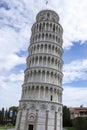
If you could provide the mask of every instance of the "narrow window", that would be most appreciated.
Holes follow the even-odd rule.
[[[53,96],[51,94],[50,100],[52,101],[53,100]]]
[[[33,130],[33,125],[29,125],[28,130]]]

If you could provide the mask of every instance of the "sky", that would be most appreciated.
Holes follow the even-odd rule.
[[[31,29],[32,26],[35,21],[37,13],[42,10],[46,8],[45,0],[0,0],[0,109],[3,107],[8,108],[11,106],[18,106],[19,104],[19,100],[21,99],[22,87],[21,87],[23,83],[24,79],[24,71],[26,68],[26,58],[28,55],[28,48],[30,43]],[[63,86],[62,84],[63,90],[63,105],[65,105],[69,107],[77,107],[81,105],[86,106],[87,108],[87,0],[81,1],[83,0],[49,0],[47,7],[48,10],[49,9],[53,10],[57,12],[60,18],[59,22],[62,26],[64,31],[63,34],[63,50],[64,48],[63,59],[64,63],[63,68]]]

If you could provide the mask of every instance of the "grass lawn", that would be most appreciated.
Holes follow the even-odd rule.
[[[66,130],[77,130],[75,128],[71,127],[65,127]]]
[[[7,128],[3,127],[5,126],[0,126],[0,130],[4,130],[12,128],[14,128],[14,126],[7,126]]]

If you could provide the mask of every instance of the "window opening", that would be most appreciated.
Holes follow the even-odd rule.
[[[51,102],[53,100],[53,96],[51,94],[50,98]]]

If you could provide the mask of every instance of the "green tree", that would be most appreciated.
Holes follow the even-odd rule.
[[[69,108],[66,107],[68,106],[64,106],[63,109],[63,126],[66,127],[71,126],[72,122],[71,124],[70,115]]]
[[[4,125],[4,116],[5,112],[3,107],[1,113],[1,124]]]
[[[5,124],[7,124],[9,119],[8,114],[8,110],[6,108],[4,120]]]
[[[2,111],[0,109],[0,125],[2,121]]]
[[[10,117],[12,121],[12,124],[15,125],[15,122],[16,122],[17,111],[18,112],[18,107],[15,106],[10,107],[9,110],[11,114],[11,117]],[[11,112],[12,112],[12,113]]]

